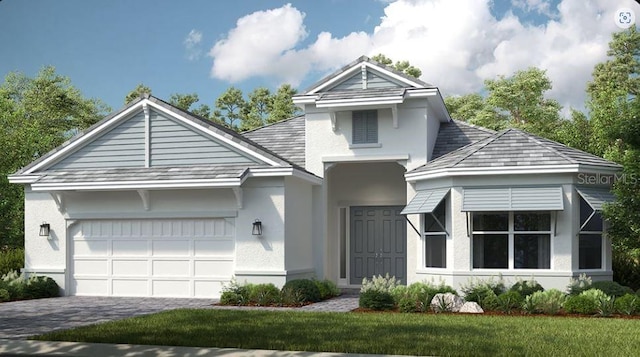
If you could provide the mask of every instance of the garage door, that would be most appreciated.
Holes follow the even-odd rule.
[[[156,219],[154,220],[100,220],[80,221],[73,225],[70,231],[71,237],[70,247],[71,295],[128,296],[173,297],[216,297],[220,295],[221,284],[229,281],[233,273],[235,241],[234,219]]]

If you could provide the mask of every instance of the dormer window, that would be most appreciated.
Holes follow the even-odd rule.
[[[367,110],[365,111],[353,111],[352,116],[352,144],[374,144],[378,143],[378,125],[377,110]]]

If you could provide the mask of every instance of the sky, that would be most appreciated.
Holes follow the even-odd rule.
[[[395,60],[407,60],[422,70],[422,80],[439,87],[444,96],[482,92],[484,80],[510,75],[533,66],[546,70],[554,86],[547,96],[559,100],[566,114],[570,108],[584,109],[586,85],[596,64],[605,60],[611,34],[621,30],[616,23],[621,9],[640,16],[640,6],[633,0],[247,0],[91,0],[0,0],[0,76],[16,70],[32,77],[44,66],[52,65],[87,97],[98,98],[115,110],[124,106],[124,97],[141,82],[151,88],[155,96],[167,101],[172,93],[197,93],[202,103],[213,107],[216,98],[232,85],[246,94],[258,86],[265,86],[273,90],[283,83],[290,83],[300,91],[361,56],[382,53]]]

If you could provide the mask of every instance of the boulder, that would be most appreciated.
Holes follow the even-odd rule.
[[[465,302],[463,298],[451,293],[438,293],[432,298],[430,305],[431,309],[436,312],[458,312]]]
[[[461,313],[484,313],[484,311],[477,302],[465,302],[462,306],[459,311]]]

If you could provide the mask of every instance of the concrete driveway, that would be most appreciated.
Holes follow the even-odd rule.
[[[41,334],[55,330],[68,329],[91,324],[104,322],[180,308],[204,308],[211,307],[215,300],[211,299],[188,299],[154,298],[104,297],[61,297],[55,298],[0,303],[0,339],[24,339],[30,336]]]

